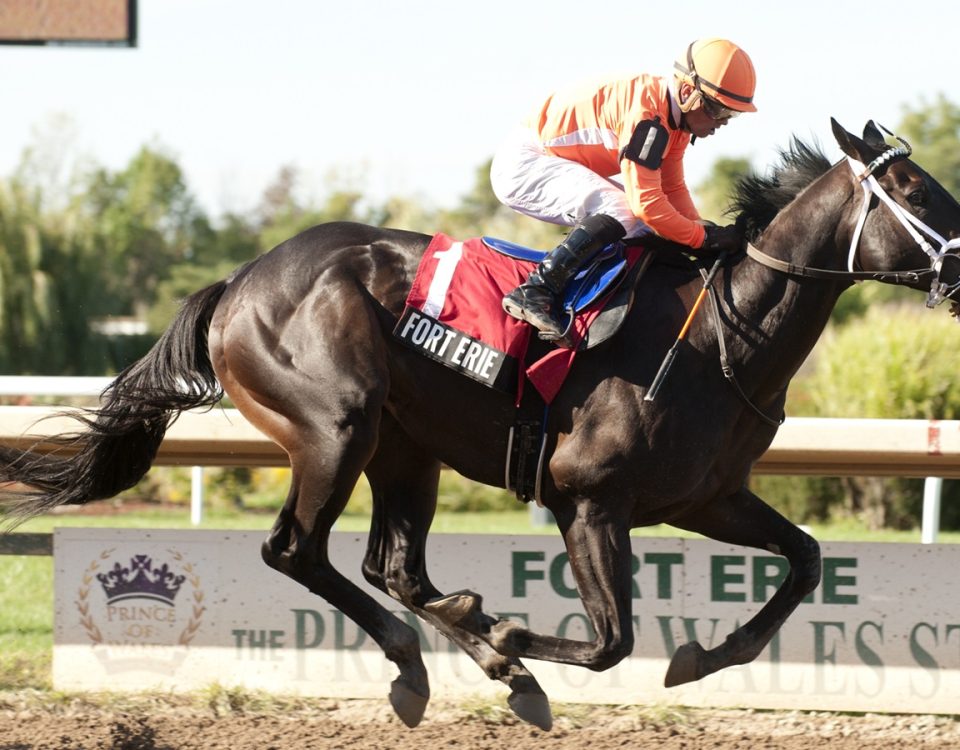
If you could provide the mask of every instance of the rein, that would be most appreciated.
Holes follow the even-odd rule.
[[[895,285],[917,283],[922,279],[932,275],[936,278],[936,272],[931,268],[906,271],[855,271],[831,270],[799,265],[776,258],[766,254],[748,241],[745,254],[765,266],[789,275],[832,280],[871,280]]]
[[[757,406],[753,402],[743,389],[736,377],[729,359],[725,343],[720,307],[718,299],[719,295],[713,285],[713,279],[702,266],[699,270],[709,291],[709,295],[718,344],[721,367],[724,376],[740,398],[754,413],[759,419],[769,426],[778,427],[782,425],[787,417],[784,411],[778,419],[771,418]]]

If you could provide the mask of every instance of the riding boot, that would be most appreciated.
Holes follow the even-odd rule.
[[[547,254],[523,284],[507,294],[502,301],[503,310],[513,317],[527,322],[539,330],[539,337],[550,342],[561,338],[565,332],[557,311],[558,297],[569,280],[596,252],[623,237],[626,231],[620,222],[606,214],[594,214],[583,219],[558,246]]]

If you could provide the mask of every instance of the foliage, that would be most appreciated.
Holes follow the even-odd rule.
[[[864,315],[870,309],[877,306],[893,303],[915,304],[918,297],[917,292],[902,286],[889,285],[874,283],[864,283],[855,285],[844,292],[840,297],[831,315],[830,321],[835,325],[842,325]]]
[[[482,485],[464,478],[452,471],[444,471],[441,476],[438,497],[438,510],[448,512],[504,511],[516,507],[519,502],[513,494],[508,491]]]
[[[41,272],[42,252],[42,240],[37,207],[21,184],[13,182],[0,186],[0,339],[2,346],[0,353],[0,365],[7,371],[30,370],[35,364],[35,344],[39,339],[52,312],[47,293],[47,277]]]
[[[733,187],[740,178],[748,174],[751,170],[750,160],[741,157],[737,158],[721,157],[715,161],[708,176],[695,188],[698,210],[702,218],[721,224],[729,223],[731,218],[728,214]]]
[[[917,106],[903,106],[903,118],[896,133],[906,139],[913,148],[913,160],[922,166],[954,196],[960,196],[960,106],[950,101],[941,92],[931,103],[922,98]]]
[[[171,267],[188,256],[194,246],[194,229],[203,219],[187,190],[182,172],[171,156],[144,146],[125,169],[115,174],[101,168],[61,175],[56,163],[69,148],[59,141],[52,147],[43,142],[26,150],[16,173],[0,185],[0,365],[6,373],[71,374],[99,374],[114,372],[145,351],[150,342],[115,338],[98,332],[98,320],[116,315],[128,316],[144,311]]]
[[[795,414],[808,416],[903,419],[957,419],[960,415],[960,387],[955,378],[955,353],[960,345],[960,326],[942,310],[928,311],[915,304],[877,305],[841,327],[830,327],[819,345],[813,373],[797,380],[790,402]],[[794,519],[807,520],[826,517],[827,513],[860,515],[874,528],[888,527],[907,528],[917,525],[922,503],[922,480],[913,479],[856,478],[815,483],[811,480],[801,480],[788,489],[778,488],[784,495],[784,507],[792,509]],[[959,521],[955,503],[944,503],[943,526],[952,527]],[[952,482],[945,482],[945,496],[960,496],[960,489]]]
[[[329,191],[325,203],[320,206],[312,206],[304,202],[298,195],[299,171],[291,165],[281,168],[275,180],[266,188],[258,211],[260,244],[262,250],[268,250],[308,228],[321,223],[342,220],[375,223],[375,216],[372,210],[364,207],[363,194],[334,172],[328,176]]]
[[[160,150],[143,147],[124,170],[114,174],[100,168],[91,175],[84,202],[94,224],[101,260],[109,271],[102,279],[108,285],[100,291],[110,300],[110,313],[130,315],[140,313],[155,300],[159,283],[167,277],[172,266],[189,258],[194,248],[195,231],[202,214],[188,190],[181,168],[171,156]]]
[[[844,488],[841,479],[833,477],[806,477],[755,475],[750,478],[750,489],[794,523],[809,524],[827,522],[832,518],[834,508],[842,502]]]
[[[839,417],[926,419],[957,419],[960,414],[960,386],[955,377],[955,358],[960,342],[960,327],[942,308],[932,312],[916,305],[874,306],[861,317],[840,328],[829,329],[824,336],[813,376],[807,382],[811,409],[815,414]]]

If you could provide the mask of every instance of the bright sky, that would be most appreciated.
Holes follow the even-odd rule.
[[[185,170],[190,187],[210,214],[250,209],[283,164],[301,169],[307,198],[322,198],[324,181],[331,168],[352,176],[374,201],[393,195],[424,197],[435,206],[452,205],[473,183],[475,172],[519,118],[553,90],[585,78],[628,72],[665,73],[690,41],[703,36],[728,36],[749,51],[758,70],[757,114],[741,118],[687,152],[687,183],[695,187],[719,156],[746,156],[763,168],[792,134],[817,137],[832,157],[839,156],[828,127],[831,115],[857,134],[870,117],[892,128],[901,118],[903,104],[918,105],[941,93],[960,104],[960,5],[955,0],[891,1],[804,0],[787,3],[770,0],[570,1],[480,0],[140,0],[139,47],[131,49],[1,47],[0,174],[9,175],[35,134],[64,113],[73,121],[78,149],[110,169],[122,168],[143,143],[160,144],[172,153]]]

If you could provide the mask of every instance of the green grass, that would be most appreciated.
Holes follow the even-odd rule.
[[[26,687],[49,688],[52,649],[53,607],[53,562],[52,557],[0,556],[0,689],[20,689]]]
[[[274,512],[243,512],[223,509],[206,511],[201,525],[193,526],[186,507],[158,507],[154,509],[125,512],[112,511],[101,515],[86,512],[54,514],[32,519],[17,528],[18,532],[51,533],[55,527],[219,529],[269,531],[275,519]],[[431,533],[520,534],[559,535],[554,523],[534,519],[535,510],[518,505],[517,509],[502,511],[478,511],[438,512],[431,529]],[[871,530],[854,519],[807,526],[814,537],[821,541],[891,542],[920,543],[920,530]],[[347,512],[337,520],[335,531],[365,532],[369,529],[370,517],[363,513]],[[679,537],[696,538],[700,536],[665,525],[633,529],[631,535],[637,537]],[[942,531],[938,537],[938,543],[960,543],[960,531]]]

